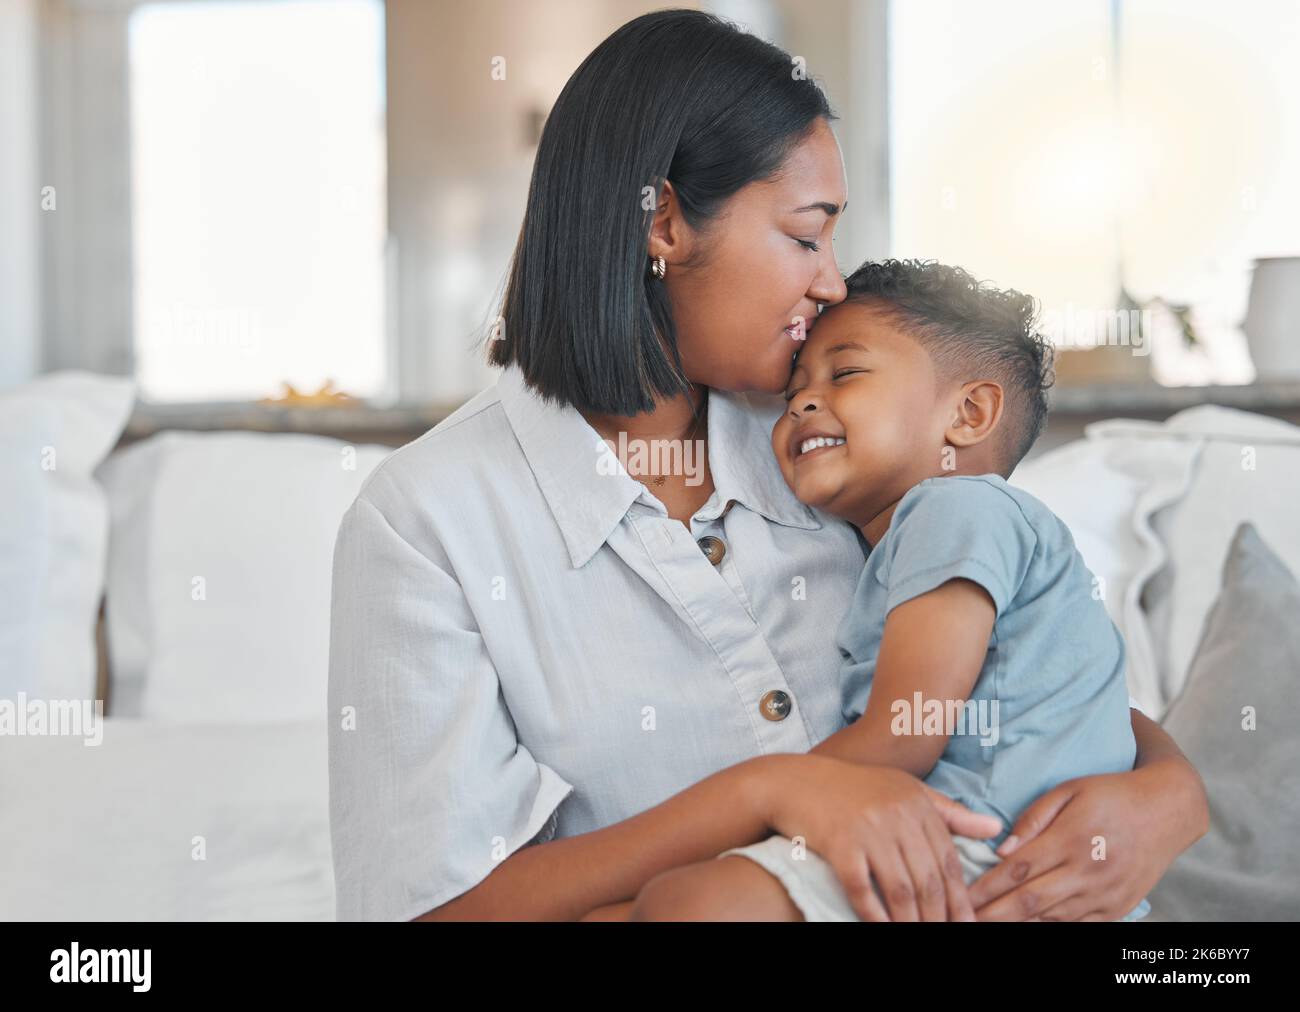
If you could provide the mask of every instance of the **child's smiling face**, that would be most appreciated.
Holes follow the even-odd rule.
[[[822,313],[799,353],[785,392],[786,410],[773,429],[773,447],[787,483],[801,502],[824,510],[862,527],[902,497],[915,483],[942,473],[946,430],[952,420],[951,390],[939,377],[929,352],[914,338],[905,333],[878,304],[850,302],[829,309]],[[833,440],[829,446],[808,443],[816,437]]]

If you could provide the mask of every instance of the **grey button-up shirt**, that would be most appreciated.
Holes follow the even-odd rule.
[[[513,851],[532,842],[588,832],[631,817],[718,770],[759,754],[805,751],[842,727],[835,635],[864,564],[862,544],[851,526],[798,503],[784,482],[770,448],[770,430],[783,406],[781,398],[710,391],[709,462],[716,491],[685,529],[643,485],[608,460],[609,449],[577,410],[544,403],[513,368],[431,431],[391,455],[369,477],[341,524],[335,549],[329,682],[331,831],[340,919],[408,919],[473,888]],[[706,535],[722,540],[725,550],[715,566],[696,543]]]

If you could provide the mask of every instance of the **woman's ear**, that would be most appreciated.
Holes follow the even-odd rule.
[[[662,256],[669,267],[682,263],[689,258],[690,230],[683,217],[680,204],[671,181],[665,181],[655,206],[655,214],[648,240],[648,255],[651,259]],[[647,194],[648,199],[654,199],[652,194]]]
[[[1003,390],[999,383],[989,380],[969,382],[962,386],[953,419],[946,434],[948,442],[960,448],[971,447],[984,441],[994,430],[999,423],[1003,409]]]

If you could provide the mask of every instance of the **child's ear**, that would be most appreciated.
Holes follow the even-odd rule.
[[[999,383],[989,380],[968,382],[960,389],[955,412],[946,434],[948,442],[960,448],[973,446],[985,440],[999,423],[1003,408],[1003,390]]]

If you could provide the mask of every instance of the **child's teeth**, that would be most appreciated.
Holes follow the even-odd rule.
[[[818,437],[814,437],[804,441],[800,445],[800,454],[811,452],[811,450],[826,446],[842,445],[847,441],[843,438]]]

